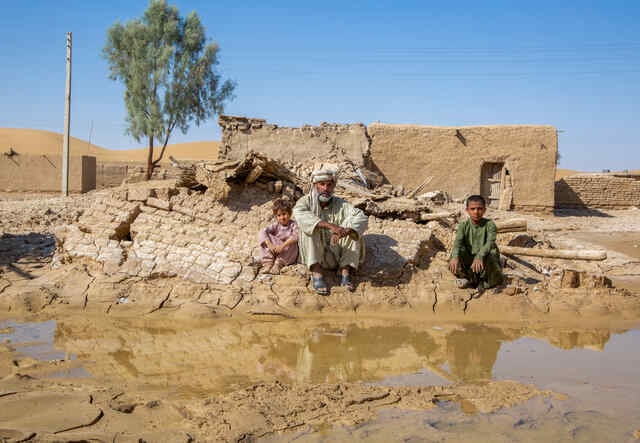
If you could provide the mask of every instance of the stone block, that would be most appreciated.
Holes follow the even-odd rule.
[[[155,208],[167,211],[171,211],[171,206],[172,208],[171,202],[168,200],[164,200],[157,198],[153,197],[149,197],[146,201],[147,205]]]
[[[131,202],[146,202],[148,198],[152,196],[152,189],[139,187],[132,187],[128,189],[127,200]]]
[[[220,278],[221,282],[226,284],[230,283],[241,273],[242,267],[240,263],[234,262],[228,262],[223,268],[223,269],[220,273]]]

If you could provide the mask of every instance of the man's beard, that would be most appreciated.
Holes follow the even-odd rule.
[[[322,203],[326,203],[330,202],[333,196],[332,194],[324,192],[325,193],[319,193],[318,196],[318,200]]]

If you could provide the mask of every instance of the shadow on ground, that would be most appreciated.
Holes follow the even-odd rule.
[[[15,235],[5,233],[0,238],[0,268],[6,273],[14,273],[23,278],[31,279],[33,277],[30,271],[31,269],[43,267],[51,258],[55,252],[56,244],[55,237],[51,234],[32,233]]]

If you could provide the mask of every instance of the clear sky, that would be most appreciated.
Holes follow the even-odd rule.
[[[640,111],[640,1],[621,0],[455,1],[259,1],[180,0],[174,2],[184,15],[193,10],[198,12],[210,38],[220,43],[220,72],[238,83],[235,100],[228,104],[225,113],[264,118],[279,125],[294,126],[324,122],[403,123],[450,126],[484,124],[548,124],[559,128],[560,167],[587,171],[640,169],[639,117]],[[124,134],[125,116],[122,85],[108,79],[107,63],[100,57],[109,25],[143,15],[147,0],[0,0],[0,126],[44,129],[61,132],[63,127],[66,31],[73,31],[72,135],[94,143],[111,149],[141,146]],[[184,134],[177,133],[170,142],[219,140],[220,132],[215,119]]]

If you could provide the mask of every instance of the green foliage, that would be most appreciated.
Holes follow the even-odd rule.
[[[125,89],[124,99],[127,111],[127,133],[138,142],[146,138],[149,143],[149,155],[147,179],[162,157],[170,136],[176,128],[185,134],[191,124],[199,125],[216,114],[223,112],[224,103],[233,97],[234,83],[228,80],[223,82],[216,69],[218,63],[217,54],[219,49],[216,43],[206,43],[205,29],[194,11],[185,18],[181,17],[177,8],[167,4],[165,0],[151,0],[143,16],[129,21],[124,25],[118,22],[109,28],[103,54],[109,65],[111,79],[123,82]],[[153,159],[154,140],[162,142],[162,150],[158,158]]]

